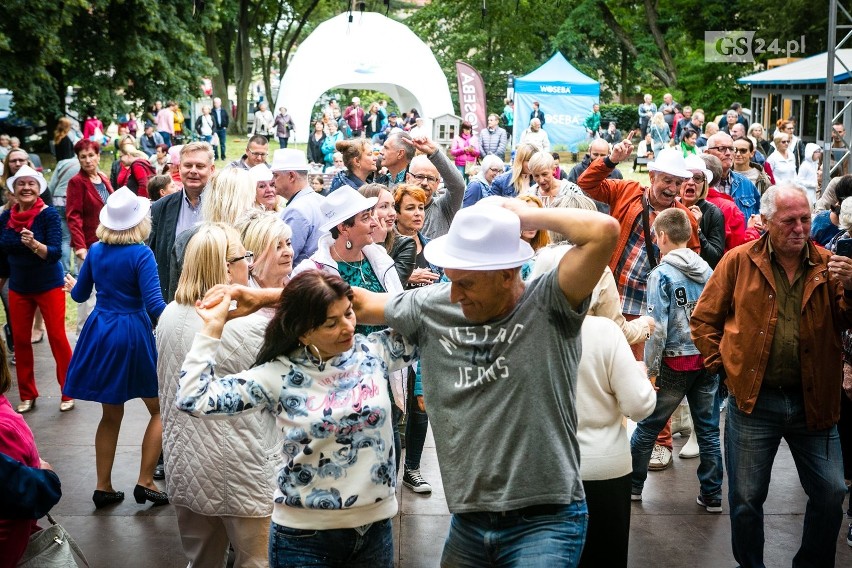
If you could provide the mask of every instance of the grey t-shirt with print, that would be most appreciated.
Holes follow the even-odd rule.
[[[585,300],[579,313],[572,309],[559,286],[555,270],[529,283],[515,308],[507,317],[476,326],[467,321],[459,305],[450,302],[450,284],[438,284],[401,293],[390,300],[385,309],[386,322],[420,347],[425,401],[433,431],[447,502],[451,513],[512,510],[539,504],[568,504],[584,498],[579,465],[580,455],[576,435],[577,417],[575,409],[577,368],[581,353],[580,327],[589,302]]]

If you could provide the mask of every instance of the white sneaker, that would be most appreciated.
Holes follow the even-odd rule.
[[[693,431],[690,436],[686,444],[682,448],[679,453],[679,457],[683,459],[697,458],[700,454],[696,433]]]
[[[649,471],[659,471],[664,470],[669,467],[672,461],[672,451],[666,447],[656,444],[655,443],[649,463],[648,468]]]

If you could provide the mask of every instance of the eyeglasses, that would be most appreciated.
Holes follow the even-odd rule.
[[[721,153],[731,153],[735,150],[734,149],[733,147],[720,146],[710,147],[708,146],[707,150],[715,150]]]
[[[784,144],[789,144],[790,141],[788,140],[780,140],[779,143]]]
[[[495,167],[493,168],[489,168],[489,171],[497,173],[499,173],[503,172],[503,168]]]
[[[746,155],[750,153],[749,149],[743,148],[735,148],[733,153],[740,155]]]
[[[426,181],[431,184],[437,183],[441,180],[438,178],[433,176],[420,174],[413,174],[409,173],[410,176],[418,182],[421,183],[424,181]]]
[[[692,180],[696,183],[701,183],[705,180],[705,176],[702,174],[696,174],[692,176]]]
[[[248,152],[250,155],[256,158],[264,158],[268,156],[268,152]]]
[[[230,264],[244,259],[249,263],[253,260],[254,254],[250,251],[246,251],[244,255],[228,260],[226,261]]]

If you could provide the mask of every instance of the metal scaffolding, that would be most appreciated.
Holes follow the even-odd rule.
[[[852,83],[839,85],[835,83],[835,68],[838,63],[845,71],[847,76],[852,72],[836,54],[846,44],[852,45],[852,14],[837,0],[830,0],[828,34],[828,48],[825,103],[825,115],[832,118],[824,121],[822,188],[826,188],[833,172],[843,168],[847,168],[852,160],[852,152],[850,152],[850,133],[852,133],[852,124],[848,130],[844,139],[836,135],[833,128],[834,123],[841,120],[842,115],[852,103]],[[839,112],[834,112],[835,100],[845,98],[846,102]],[[840,147],[833,147],[837,143]]]

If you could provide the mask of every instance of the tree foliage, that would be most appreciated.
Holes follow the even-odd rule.
[[[54,119],[65,111],[64,99],[67,86],[75,87],[76,94],[70,108],[80,112],[92,104],[102,116],[137,109],[145,102],[160,98],[184,98],[197,96],[201,78],[212,70],[203,53],[200,30],[211,21],[196,10],[193,3],[180,0],[161,0],[155,3],[138,0],[70,0],[62,2],[8,0],[3,8],[14,18],[0,18],[0,85],[15,91],[15,110],[21,116]],[[218,0],[206,2],[208,13],[215,14]]]

